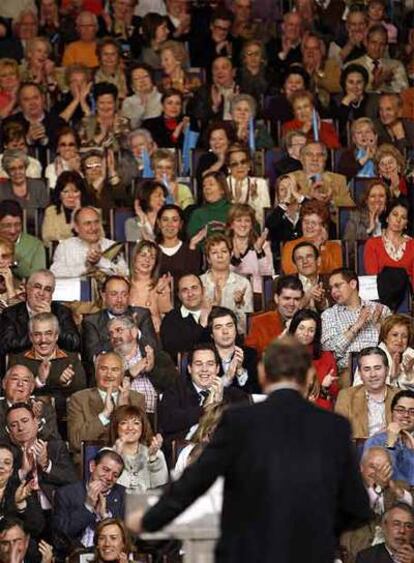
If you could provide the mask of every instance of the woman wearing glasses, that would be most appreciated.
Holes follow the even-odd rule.
[[[77,133],[70,127],[64,127],[59,131],[57,139],[57,157],[46,167],[45,174],[49,189],[55,189],[56,183],[59,176],[63,171],[67,171],[69,170],[78,172],[80,171],[79,140]]]
[[[249,204],[255,212],[258,223],[263,227],[264,221],[264,208],[271,208],[269,189],[266,179],[251,176],[250,173],[252,166],[249,150],[243,145],[237,143],[230,147],[227,156],[227,161],[230,173],[227,179],[231,202],[236,203],[240,203]]]

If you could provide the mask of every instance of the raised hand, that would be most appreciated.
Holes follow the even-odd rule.
[[[47,442],[39,439],[36,440],[31,449],[35,456],[38,465],[42,470],[46,470],[49,464],[49,460],[47,448]]]
[[[69,386],[72,382],[75,375],[75,372],[73,367],[70,363],[64,370],[61,374],[59,378],[59,383],[64,386]]]
[[[147,372],[151,372],[154,368],[155,362],[155,357],[154,350],[150,345],[146,345],[145,347],[146,369]]]
[[[128,377],[124,377],[122,382],[120,386],[119,387],[119,392],[117,406],[123,406],[128,404],[129,403],[130,381]]]
[[[338,380],[338,376],[336,376],[334,370],[331,370],[324,378],[321,384],[323,387],[328,388],[336,381]]]
[[[104,405],[104,409],[102,412],[105,417],[109,419],[111,416],[113,412],[114,408],[113,399],[112,401],[113,386],[111,385],[107,388],[106,395]]]
[[[50,374],[51,366],[51,361],[46,359],[41,362],[39,367],[38,370],[37,376],[42,384],[43,385],[45,385]]]
[[[103,519],[107,517],[107,508],[106,497],[102,492],[98,494],[98,500],[96,505],[95,506],[95,510],[97,515],[102,519]]]
[[[236,306],[236,307],[240,307],[244,305],[245,301],[244,302],[244,298],[246,291],[247,288],[246,287],[243,289],[239,290],[235,290],[233,294],[234,302]]]
[[[257,253],[260,253],[262,250],[265,243],[267,239],[268,233],[269,232],[267,228],[265,228],[260,236],[259,236],[254,245],[254,247]]]
[[[195,250],[197,246],[200,242],[206,238],[207,234],[207,225],[201,229],[191,238],[190,243],[189,245],[191,250]]]
[[[153,458],[161,448],[163,443],[163,439],[161,435],[162,434],[157,433],[152,439],[150,445],[148,449],[148,454],[150,458]]]
[[[41,563],[52,563],[54,560],[53,551],[53,547],[45,541],[41,540],[38,545],[38,548],[42,556]]]
[[[31,495],[33,490],[32,485],[33,484],[29,481],[30,482],[23,482],[18,486],[16,490],[14,499],[16,505],[20,505],[25,502],[27,498]]]
[[[104,484],[100,481],[90,481],[86,487],[86,495],[85,502],[91,507],[95,509],[99,499],[99,495],[103,492]]]

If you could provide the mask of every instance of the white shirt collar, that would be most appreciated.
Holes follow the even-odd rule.
[[[188,309],[183,305],[181,305],[180,310],[181,315],[183,318],[187,318],[190,315],[192,315],[195,321],[198,323],[201,315],[201,310],[193,311],[192,311]]]

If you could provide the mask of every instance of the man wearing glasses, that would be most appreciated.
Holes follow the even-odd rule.
[[[413,434],[414,428],[414,391],[408,390],[402,390],[394,396],[391,405],[392,418],[385,431],[377,433],[368,439],[364,447],[364,451],[374,446],[381,446],[387,448],[392,460],[393,472],[393,476],[394,480],[402,480],[412,485],[414,484],[414,438]]]

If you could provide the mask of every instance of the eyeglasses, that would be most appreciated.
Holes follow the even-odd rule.
[[[13,172],[22,171],[26,170],[26,166],[22,165],[20,166],[13,166],[9,167],[9,172]]]
[[[414,408],[410,408],[408,409],[402,406],[397,406],[394,408],[394,412],[400,415],[404,415],[408,414],[410,417],[414,417]]]
[[[247,159],[243,159],[239,161],[234,161],[229,163],[229,166],[232,167],[243,166],[249,164],[249,161]]]
[[[86,164],[85,167],[87,170],[100,168],[102,167],[102,163],[89,163],[91,164]]]

